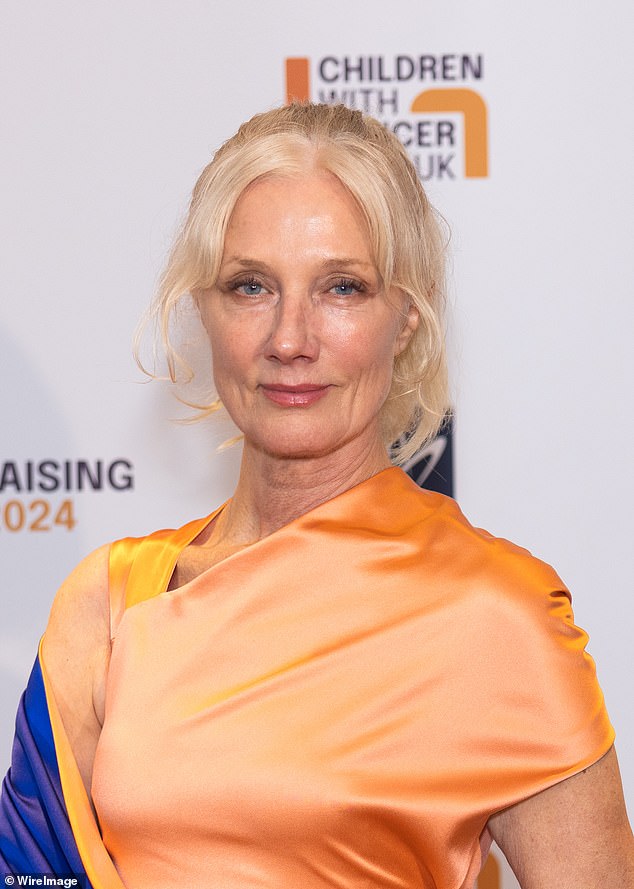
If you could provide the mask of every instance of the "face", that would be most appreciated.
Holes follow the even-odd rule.
[[[216,389],[228,412],[245,437],[245,445],[277,457],[299,458],[348,453],[380,444],[379,414],[390,389],[394,358],[406,347],[419,319],[400,292],[385,293],[374,261],[365,222],[353,198],[335,177],[324,171],[292,177],[274,177],[256,181],[241,194],[229,223],[217,285],[198,295],[199,310],[211,343]]]

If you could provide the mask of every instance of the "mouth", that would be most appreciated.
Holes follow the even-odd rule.
[[[310,384],[304,384],[290,385],[272,384],[268,385],[262,384],[260,387],[265,397],[276,404],[283,407],[308,407],[315,403],[325,396],[330,388],[330,385]]]

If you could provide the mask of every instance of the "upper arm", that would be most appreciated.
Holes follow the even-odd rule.
[[[507,858],[523,889],[581,889],[632,889],[634,885],[634,839],[627,818],[616,754],[613,748],[595,764],[547,789],[494,815],[489,822],[489,830]]]
[[[108,586],[108,570],[109,546],[103,546],[92,553],[78,565],[61,586],[55,598],[44,637],[42,651],[47,673],[64,726],[86,788],[89,793],[94,755],[102,724],[105,686],[110,653],[110,616]]]

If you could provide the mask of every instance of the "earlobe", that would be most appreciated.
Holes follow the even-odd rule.
[[[420,319],[419,311],[413,303],[410,303],[407,309],[404,322],[396,339],[394,352],[395,357],[399,355],[404,351],[413,335],[418,327]]]

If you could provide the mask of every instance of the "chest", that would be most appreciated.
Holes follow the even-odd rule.
[[[482,816],[457,802],[466,791],[459,750],[466,740],[457,726],[468,724],[476,705],[459,682],[460,638],[453,617],[434,603],[422,608],[420,590],[409,599],[392,574],[378,581],[375,572],[346,579],[345,568],[338,568],[338,588],[302,577],[231,572],[231,585],[223,584],[223,565],[217,573],[128,609],[115,639],[108,680],[106,716],[95,762],[93,795],[106,842],[134,867],[157,860],[156,844],[160,836],[160,858],[182,868],[183,840],[199,848],[218,885],[245,886],[244,876],[228,875],[226,882],[218,875],[257,854],[265,885],[291,885],[274,876],[281,863],[294,874],[293,885],[333,886],[332,873],[341,871],[341,886],[422,886],[419,862],[449,862],[448,839],[456,828],[455,813],[473,823],[467,844],[469,855],[483,825]],[[376,882],[378,867],[389,868],[389,880]],[[319,880],[311,884],[309,874],[321,867]]]

